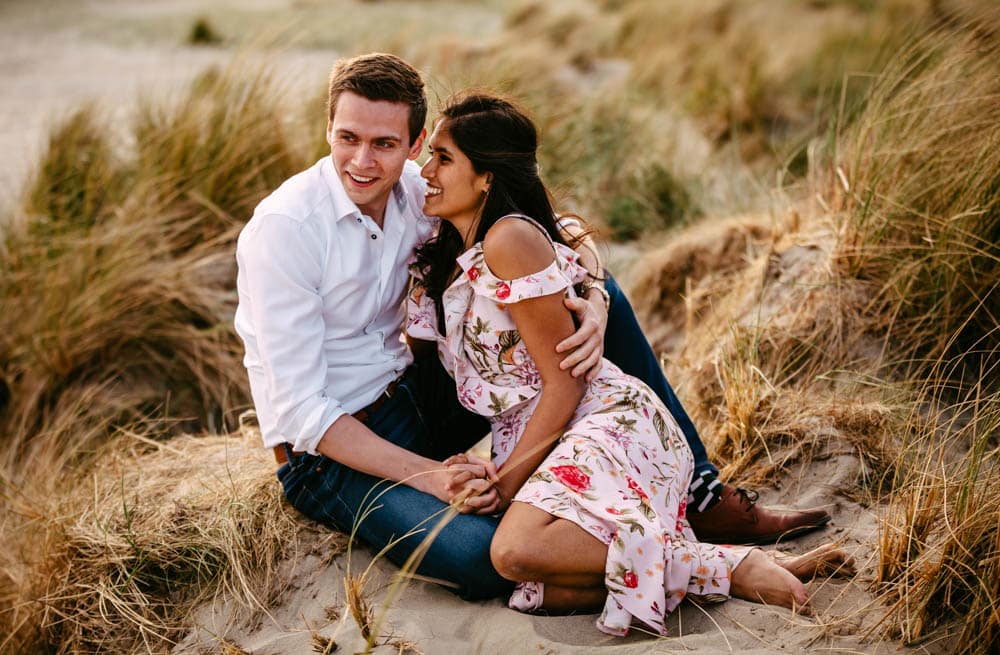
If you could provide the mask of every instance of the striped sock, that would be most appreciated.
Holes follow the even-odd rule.
[[[690,512],[704,512],[720,501],[723,485],[718,479],[716,474],[711,471],[704,471],[693,479],[689,489],[687,506]]]

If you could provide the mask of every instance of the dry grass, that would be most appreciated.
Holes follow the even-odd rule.
[[[858,491],[844,490],[867,503],[883,504],[877,589],[889,605],[880,627],[912,644],[954,633],[956,653],[990,653],[1000,642],[995,616],[1000,602],[997,538],[998,400],[996,384],[1000,334],[997,305],[1000,282],[1000,163],[997,159],[1000,125],[993,109],[999,96],[998,33],[983,22],[958,21],[907,48],[885,72],[873,78],[859,108],[843,114],[827,153],[812,156],[811,188],[819,199],[813,208],[767,220],[747,219],[708,224],[648,256],[635,284],[648,316],[667,323],[659,344],[668,350],[694,416],[726,478],[762,483],[792,465],[842,449],[855,450],[866,471]],[[684,326],[687,337],[666,336]]]
[[[99,466],[76,482],[77,494],[34,501],[22,498],[14,509],[32,519],[32,529],[44,534],[46,548],[20,555],[31,576],[20,581],[20,600],[9,623],[14,627],[0,649],[9,652],[161,652],[188,629],[191,609],[219,593],[235,601],[238,612],[229,618],[235,622],[244,613],[265,611],[271,597],[286,583],[275,575],[277,562],[295,550],[298,521],[284,503],[273,477],[273,464],[259,446],[259,433],[249,429],[245,434],[173,438],[169,444],[157,444],[140,435],[120,434],[116,446],[105,449]]]
[[[887,331],[925,371],[941,358],[959,357],[974,368],[986,356],[993,356],[1000,345],[1000,181],[1000,123],[991,109],[1000,99],[1000,37],[983,37],[970,27],[950,40],[936,39],[911,52],[877,81],[862,115],[845,129],[829,173],[827,205],[843,217],[840,260],[848,276],[875,281],[879,288],[870,312],[885,319]],[[938,375],[963,375],[963,370],[938,371]]]
[[[146,483],[165,486],[169,475],[146,457],[142,476],[115,490],[105,478],[108,469],[93,469],[94,456],[124,444],[135,455],[129,433],[159,441],[184,430],[223,430],[234,425],[237,410],[248,405],[241,346],[230,324],[235,307],[233,245],[238,229],[262,196],[306,163],[284,134],[295,129],[293,114],[279,108],[280,89],[261,72],[233,70],[202,75],[184,99],[172,106],[143,105],[129,133],[109,127],[95,108],[83,109],[55,130],[19,217],[11,220],[0,259],[0,298],[6,310],[0,317],[0,481],[3,491],[0,519],[5,554],[0,579],[0,632],[11,635],[2,650],[29,643],[97,652],[106,641],[128,651],[144,640],[164,644],[182,624],[173,607],[182,608],[220,587],[248,602],[269,567],[252,572],[251,563],[273,561],[275,544],[248,545],[243,530],[257,530],[260,513],[279,511],[271,470],[254,485],[238,477],[228,489],[213,487],[205,497],[182,499],[199,510],[189,514],[165,501],[170,517],[157,514],[157,497],[132,496],[131,490]],[[170,453],[198,450],[198,443],[173,440]],[[95,503],[90,509],[80,507],[81,498]]]
[[[846,275],[878,282],[868,313],[880,318],[901,371],[912,377],[918,392],[902,434],[902,454],[897,458],[881,536],[879,583],[892,603],[883,626],[909,643],[918,643],[950,629],[958,633],[955,653],[990,653],[1000,647],[1000,627],[995,620],[999,603],[1000,510],[995,491],[1000,475],[996,435],[1000,424],[1000,397],[996,386],[1000,333],[1000,207],[1000,124],[991,108],[1000,98],[1000,37],[987,21],[958,22],[949,38],[939,38],[906,56],[876,84],[863,112],[846,132],[836,159],[839,187],[834,186],[826,201],[844,216],[841,258]]]

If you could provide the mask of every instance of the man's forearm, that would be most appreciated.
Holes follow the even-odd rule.
[[[591,277],[588,282],[588,286],[582,296],[593,308],[597,315],[606,315],[608,307],[606,295],[602,293],[604,274],[603,263],[600,258],[599,252],[590,234],[586,232],[578,225],[570,224],[561,228],[567,236],[577,241],[574,248],[579,256],[580,264],[587,270]]]
[[[603,280],[603,264],[600,258],[598,250],[590,234],[586,233],[579,226],[570,224],[562,227],[564,234],[576,241],[574,248],[580,258],[580,263],[590,273],[591,277],[595,279],[598,284]]]
[[[326,430],[317,447],[318,452],[352,469],[396,482],[401,482],[422,491],[436,495],[433,482],[434,472],[440,473],[443,468],[440,462],[419,455],[394,444],[380,437],[352,416],[344,414]]]

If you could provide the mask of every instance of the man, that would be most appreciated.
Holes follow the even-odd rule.
[[[488,423],[458,406],[454,385],[434,356],[417,362],[400,339],[408,260],[414,247],[432,234],[436,223],[422,214],[425,187],[415,164],[423,142],[427,105],[420,74],[392,55],[374,54],[339,62],[330,76],[327,136],[332,155],[292,178],[261,202],[240,237],[237,248],[239,305],[234,323],[246,346],[245,362],[265,444],[275,450],[279,477],[289,502],[308,516],[358,536],[399,564],[406,561],[447,508],[453,472],[442,466],[441,458],[464,450],[488,431]],[[600,361],[605,318],[609,326],[608,356],[625,370],[641,377],[662,396],[692,443],[700,476],[692,486],[692,522],[699,533],[732,542],[770,540],[823,525],[829,518],[823,511],[778,514],[755,506],[744,492],[721,486],[691,423],[664,378],[621,291],[609,280],[607,292],[598,287],[588,291],[587,300],[566,300],[581,319],[581,329],[557,348],[568,354],[562,365],[582,375]],[[488,557],[495,517],[461,514],[443,526],[423,557],[417,572],[450,585],[466,598],[484,598],[508,593],[512,585],[495,572]],[[496,499],[490,491],[466,501],[470,508],[489,506]],[[458,463],[470,475],[486,478],[488,464]]]

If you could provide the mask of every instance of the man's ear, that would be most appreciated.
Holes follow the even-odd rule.
[[[427,133],[426,128],[424,128],[410,147],[408,154],[408,159],[412,160],[416,160],[421,153],[423,143]]]

